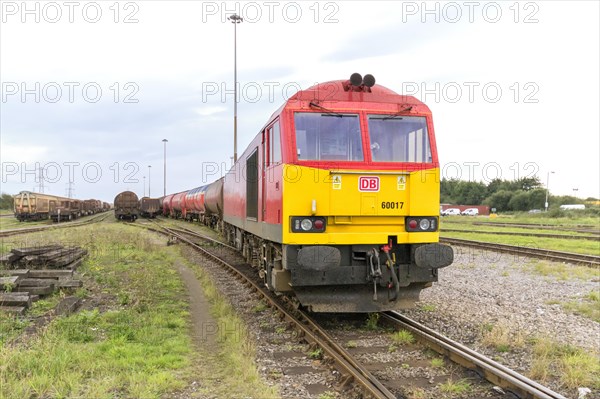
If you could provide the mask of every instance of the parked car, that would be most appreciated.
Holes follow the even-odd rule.
[[[442,216],[456,215],[460,215],[461,214],[459,209],[457,208],[450,208],[443,210],[441,213]]]
[[[541,213],[542,211],[539,209],[532,209],[527,212],[531,214]]]
[[[471,216],[475,216],[479,215],[479,210],[476,208],[468,208],[461,212],[461,215]]]

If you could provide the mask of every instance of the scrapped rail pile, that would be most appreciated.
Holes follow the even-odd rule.
[[[50,295],[58,289],[65,289],[82,287],[82,281],[74,278],[74,272],[81,264],[88,251],[78,247],[65,247],[58,245],[49,245],[49,246],[12,249],[10,253],[0,257],[0,311],[22,314],[30,307],[33,302],[45,296]]]

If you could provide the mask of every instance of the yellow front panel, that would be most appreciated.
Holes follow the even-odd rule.
[[[413,172],[373,171],[360,172],[354,171],[335,171],[292,165],[285,165],[284,170],[283,199],[283,242],[289,244],[384,244],[390,235],[398,236],[398,243],[413,243],[438,242],[439,233],[406,233],[404,225],[405,216],[439,216],[439,168]],[[325,233],[292,233],[289,225],[291,216],[327,216],[327,227]],[[378,182],[377,187],[368,186],[374,181]]]

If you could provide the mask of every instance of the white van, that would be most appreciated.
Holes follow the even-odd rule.
[[[480,213],[479,212],[477,208],[468,208],[461,212],[461,215],[472,216],[476,216]]]
[[[461,214],[459,209],[457,208],[449,208],[447,209],[442,211],[441,214],[443,216],[455,215],[459,215]]]

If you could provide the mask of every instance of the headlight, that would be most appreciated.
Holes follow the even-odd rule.
[[[310,231],[312,227],[312,221],[309,219],[303,219],[301,222],[301,226],[302,230],[306,231]]]
[[[291,217],[291,229],[293,233],[320,233],[325,232],[326,228],[326,218],[319,216],[306,216],[302,217]]]
[[[405,228],[407,232],[433,232],[437,231],[438,225],[438,217],[416,217],[412,216],[405,219]]]

